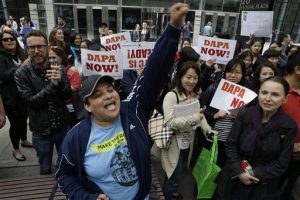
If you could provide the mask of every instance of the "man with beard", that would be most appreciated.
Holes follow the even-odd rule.
[[[69,128],[68,117],[68,111],[65,105],[65,100],[70,99],[72,94],[66,74],[62,66],[50,65],[47,59],[48,57],[48,42],[45,34],[37,30],[30,30],[26,36],[27,47],[26,48],[31,61],[27,64],[16,71],[15,75],[15,79],[19,91],[27,107],[29,114],[29,125],[32,132],[32,141],[38,157],[40,165],[40,174],[51,174],[53,147],[55,143],[57,152],[58,151],[66,133]]]

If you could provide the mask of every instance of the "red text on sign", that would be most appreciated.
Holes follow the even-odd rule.
[[[116,62],[116,59],[114,55],[103,55],[95,54],[97,55],[93,54],[87,54],[87,59],[88,61],[103,62]]]
[[[224,82],[224,83],[221,89],[222,90],[232,94],[241,98],[243,98],[243,97],[245,93],[245,89],[229,83],[228,82]]]
[[[118,72],[118,64],[114,64],[110,65],[105,64],[99,65],[101,64],[87,63],[86,62],[87,70],[88,70],[100,72],[104,72],[106,73],[111,72],[115,71],[113,72]]]

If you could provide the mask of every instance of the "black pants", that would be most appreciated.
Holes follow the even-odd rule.
[[[298,161],[291,160],[289,164],[289,166],[286,173],[284,177],[286,177],[287,181],[287,184],[281,198],[283,200],[293,200],[292,192],[294,188],[294,186],[297,180],[300,176],[300,163],[299,159]]]
[[[19,144],[21,138],[22,141],[27,139],[27,113],[25,116],[24,113],[19,113],[15,112],[11,106],[9,106],[5,105],[5,112],[7,116],[10,123],[10,127],[9,132],[10,138],[14,149],[19,149]]]

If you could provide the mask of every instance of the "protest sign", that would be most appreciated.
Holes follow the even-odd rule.
[[[257,37],[267,37],[271,38],[272,36],[273,15],[273,11],[244,11],[242,12],[241,23],[241,35],[248,36],[250,36],[250,34],[254,34]]]
[[[233,58],[236,44],[236,40],[231,40],[216,38],[211,37],[199,36],[198,39],[198,44],[196,52],[200,53],[201,59],[205,61],[209,60],[213,60],[217,63],[222,64],[227,64],[227,62]]]
[[[256,93],[252,91],[247,88],[221,78],[221,82],[220,82],[211,102],[210,106],[215,108],[217,109],[221,109],[227,111],[233,110],[241,107],[252,101],[257,95]]]
[[[152,52],[155,44],[155,42],[134,42],[136,43],[125,44],[121,46],[122,50],[123,58],[123,69],[132,69],[143,68],[145,65],[148,58]]]
[[[101,37],[101,43],[106,49],[108,51],[120,50],[122,44],[127,44],[125,43],[131,42],[130,32],[123,32],[121,33],[115,34],[103,37]]]
[[[122,54],[118,51],[109,52],[105,51],[94,51],[83,49],[82,48],[81,53],[82,72],[84,76],[88,76],[96,74],[105,75],[109,75],[115,78],[116,79],[121,79],[123,75],[122,62]]]

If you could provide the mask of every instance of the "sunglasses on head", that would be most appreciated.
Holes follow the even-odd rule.
[[[6,38],[2,38],[2,41],[5,42],[11,41],[15,41],[16,40],[12,37],[8,37]]]

